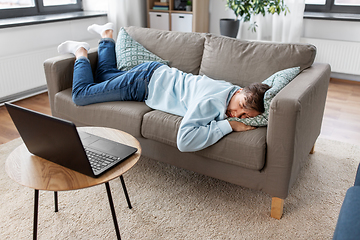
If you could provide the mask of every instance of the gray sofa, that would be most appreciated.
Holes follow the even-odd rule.
[[[227,80],[240,86],[245,86],[253,82],[261,82],[277,71],[292,67],[300,66],[302,71],[294,80],[278,93],[271,103],[268,126],[245,132],[235,132],[231,133],[209,148],[193,153],[183,153],[176,148],[176,133],[182,118],[177,116],[149,108],[142,102],[109,102],[79,107],[74,104],[71,97],[71,91],[74,57],[70,55],[63,55],[46,60],[44,64],[52,115],[72,121],[78,126],[103,126],[122,130],[135,136],[141,144],[143,155],[151,158],[245,187],[263,191],[272,196],[271,217],[281,219],[284,201],[301,168],[303,161],[312,149],[320,132],[330,73],[330,66],[326,64],[313,63],[316,52],[315,46],[302,44],[287,44],[244,41],[205,33],[182,33],[135,27],[127,27],[126,31],[143,46],[163,59],[169,60],[172,67],[195,74],[203,74],[215,79]],[[90,49],[89,58],[94,70],[97,63],[97,49]]]

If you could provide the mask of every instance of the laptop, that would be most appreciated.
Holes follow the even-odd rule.
[[[33,154],[40,157],[91,177],[97,177],[126,159],[136,152],[137,148],[132,147],[91,134],[81,131],[77,131],[75,124],[69,121],[47,115],[8,103],[4,103],[20,135],[29,151]]]

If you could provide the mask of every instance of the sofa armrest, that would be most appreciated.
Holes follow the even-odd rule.
[[[303,158],[308,155],[316,140],[320,132],[330,76],[331,71],[329,64],[322,64],[318,63],[303,71],[288,85],[284,89],[278,93],[272,101],[269,112],[269,117],[267,133],[267,144],[266,175],[267,179],[266,184],[266,188],[275,194],[272,196],[284,199],[287,197],[289,189],[295,180],[301,168]]]
[[[344,240],[359,239],[360,233],[360,186],[353,186],[348,189],[341,207],[340,211],[335,230],[334,231],[333,240]]]
[[[349,188],[346,193],[344,200],[342,204],[336,226],[333,237],[333,240],[348,239],[358,239],[360,235],[360,163],[357,169],[354,186]]]
[[[72,87],[73,74],[73,70],[75,59],[74,55],[68,54],[58,56],[45,60],[44,65],[45,76],[46,78],[48,90],[49,98],[50,105],[53,116],[55,112],[54,105],[54,100],[56,93]],[[95,70],[97,61],[97,48],[89,50],[88,56],[92,66],[92,69]]]

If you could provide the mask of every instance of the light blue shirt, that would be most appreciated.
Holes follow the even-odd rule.
[[[225,114],[227,107],[232,96],[240,87],[234,85],[228,82],[220,80],[214,80],[206,76],[193,75],[185,73],[177,69],[163,65],[154,71],[148,87],[148,97],[145,103],[151,108],[184,117],[183,118],[177,135],[177,146],[180,151],[187,152],[197,151],[212,145],[226,135],[233,131],[227,119]]]

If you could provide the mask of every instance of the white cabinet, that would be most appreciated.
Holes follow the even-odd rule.
[[[192,32],[192,21],[193,15],[191,14],[173,13],[171,13],[171,30],[173,31],[188,32]]]
[[[170,30],[169,25],[169,13],[157,12],[149,12],[150,18],[149,16],[150,24],[150,28],[153,28],[163,30]]]

